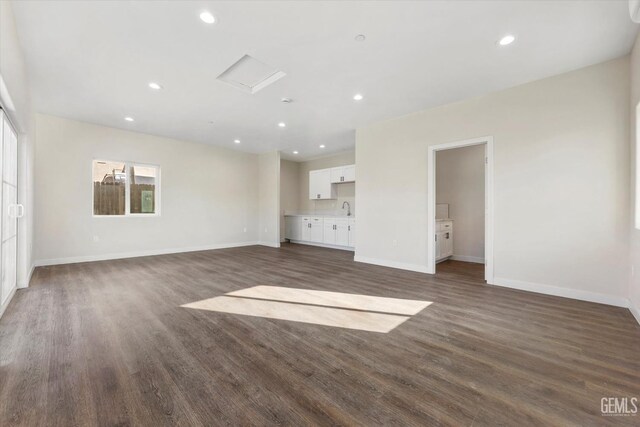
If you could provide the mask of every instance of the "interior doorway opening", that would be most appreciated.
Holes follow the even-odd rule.
[[[431,146],[428,152],[429,179],[428,186],[428,251],[427,269],[432,275],[437,272],[467,275],[475,278],[482,277],[489,284],[493,283],[493,143],[492,136]]]

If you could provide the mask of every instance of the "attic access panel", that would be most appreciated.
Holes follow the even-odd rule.
[[[217,77],[218,80],[233,86],[248,93],[253,94],[275,82],[287,74],[275,68],[256,59],[246,54],[237,61]]]

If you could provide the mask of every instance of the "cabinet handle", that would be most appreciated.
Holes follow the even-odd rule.
[[[348,231],[352,230],[350,228],[350,224],[348,227]]]

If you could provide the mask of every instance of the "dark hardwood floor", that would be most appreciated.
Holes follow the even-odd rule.
[[[484,285],[475,265],[451,262],[440,264],[436,277],[352,262],[352,252],[285,244],[283,248],[251,247],[37,268],[29,289],[19,290],[0,322],[0,426],[169,425],[453,425],[457,426],[538,425],[640,425],[640,414],[634,417],[602,417],[599,410],[602,397],[640,397],[640,328],[628,310],[613,307]],[[433,301],[431,305],[387,334],[182,308],[183,304],[258,285],[271,285]]]

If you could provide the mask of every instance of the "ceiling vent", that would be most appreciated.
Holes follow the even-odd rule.
[[[287,74],[282,71],[278,70],[248,55],[245,55],[237,61],[221,74],[216,79],[231,85],[248,93],[253,94],[275,82]]]

